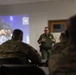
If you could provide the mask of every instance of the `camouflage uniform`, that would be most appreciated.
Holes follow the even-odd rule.
[[[54,54],[59,53],[70,44],[66,41],[68,40],[63,41],[65,42],[59,42],[55,44],[52,48],[51,55]]]
[[[30,60],[35,63],[40,63],[41,62],[41,58],[37,51],[32,47],[29,45],[20,41],[17,41],[12,39],[12,40],[7,41],[0,46],[0,57],[18,57],[24,64],[28,63],[28,60]]]
[[[61,53],[53,54],[49,60],[49,67],[50,75],[76,75],[76,48],[71,48],[70,44],[68,48],[67,46],[63,51],[62,49]]]

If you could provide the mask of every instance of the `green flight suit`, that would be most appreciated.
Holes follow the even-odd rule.
[[[53,42],[50,40],[54,38],[52,34],[48,34],[48,35],[43,34],[41,35],[40,36],[38,40],[39,42],[42,38],[46,39],[46,42],[42,42],[40,46],[40,49],[42,56],[43,59],[49,59],[49,58],[51,54],[51,49]]]

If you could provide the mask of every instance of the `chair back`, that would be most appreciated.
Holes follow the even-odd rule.
[[[1,68],[1,75],[45,75],[44,71],[38,67],[36,66],[32,66],[28,65],[30,66],[22,65],[2,65]]]
[[[5,57],[7,58],[3,57],[0,57],[0,65],[5,64],[22,64],[22,62],[17,58],[9,58]]]

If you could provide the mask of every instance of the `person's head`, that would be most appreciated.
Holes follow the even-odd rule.
[[[19,29],[15,29],[13,32],[12,39],[17,40],[21,40],[22,42],[23,36],[23,32]]]
[[[46,35],[49,33],[49,28],[47,27],[45,27],[44,32]]]
[[[70,42],[76,44],[76,15],[73,16],[68,19],[68,27],[69,39]]]
[[[65,33],[63,32],[61,32],[60,37],[60,42],[64,42],[65,40]]]

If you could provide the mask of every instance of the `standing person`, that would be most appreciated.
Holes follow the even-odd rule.
[[[0,46],[0,57],[4,57],[7,58],[5,57],[10,58],[16,57],[21,60],[23,64],[28,64],[29,62],[27,61],[31,60],[32,63],[39,64],[41,61],[41,57],[38,53],[36,49],[35,49],[31,46],[27,44],[22,42],[23,36],[23,32],[19,29],[15,29],[13,32],[12,39],[5,42]]]
[[[38,42],[39,45],[40,43],[40,49],[42,56],[43,59],[49,59],[49,58],[51,54],[51,48],[53,43],[55,43],[55,40],[52,34],[49,33],[49,28],[47,27],[44,28],[44,33],[40,35],[40,36],[37,42]]]

